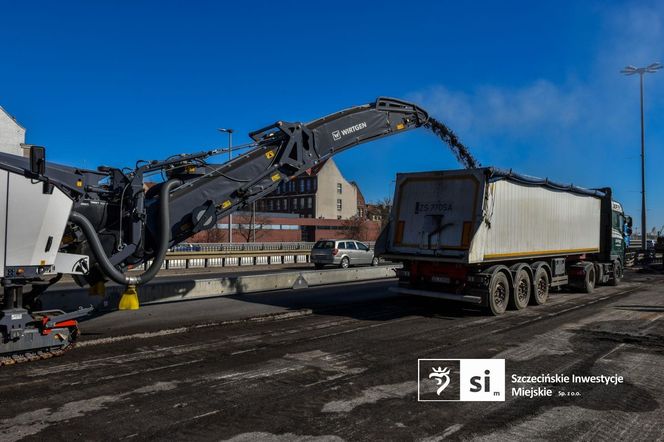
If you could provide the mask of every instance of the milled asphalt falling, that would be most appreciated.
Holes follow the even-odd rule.
[[[117,312],[83,322],[81,345],[61,358],[0,368],[0,440],[199,440],[268,441],[371,440],[663,440],[664,414],[660,403],[664,395],[664,276],[630,273],[620,287],[600,287],[593,294],[553,293],[548,304],[494,318],[471,308],[438,301],[395,296],[387,291],[394,280],[149,306],[135,312]],[[417,402],[417,358],[506,358],[506,402]],[[586,385],[570,388],[581,395],[573,397],[536,398],[510,397],[510,374],[562,373],[582,375],[621,374],[626,382],[618,386]]]

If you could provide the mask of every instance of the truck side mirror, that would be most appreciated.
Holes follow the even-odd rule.
[[[45,155],[45,148],[40,146],[30,146],[29,158],[30,160],[30,170],[33,175],[39,176],[44,175],[46,162]]]

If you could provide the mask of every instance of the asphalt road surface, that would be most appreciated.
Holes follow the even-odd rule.
[[[387,292],[394,280],[148,306],[136,312],[117,312],[84,321],[79,347],[58,358],[0,368],[0,440],[272,440],[483,440],[663,440],[664,414],[664,275],[629,274],[621,287],[600,287],[593,294],[553,293],[548,304],[494,318],[467,307],[437,301],[396,296]],[[506,360],[506,400],[502,402],[418,402],[418,358],[497,358]],[[543,385],[555,389],[555,397],[514,397],[510,389],[525,385],[511,382],[511,376],[544,374],[621,375],[625,381],[619,385],[590,384]]]

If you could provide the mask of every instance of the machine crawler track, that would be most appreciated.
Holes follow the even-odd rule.
[[[16,364],[41,360],[50,359],[50,358],[60,356],[64,354],[75,347],[75,343],[73,342],[61,348],[46,349],[37,351],[28,351],[21,353],[17,353],[10,355],[0,355],[0,366],[14,365]]]

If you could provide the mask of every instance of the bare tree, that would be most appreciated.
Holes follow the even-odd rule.
[[[213,228],[203,231],[207,243],[221,243],[226,242],[227,238],[227,233],[225,229],[220,229],[215,225]]]
[[[211,229],[200,231],[186,240],[186,242],[193,243],[219,243],[226,242],[227,238],[227,233],[225,229],[220,229],[216,226]]]
[[[237,224],[237,232],[247,243],[255,239],[257,242],[267,234],[266,227],[269,223],[269,219],[262,215],[256,214],[252,223],[252,214],[248,213],[242,213],[234,216],[234,220]],[[253,229],[251,228],[253,223]]]
[[[346,220],[342,224],[344,229],[349,237],[354,239],[365,240],[367,232],[367,221],[364,217],[355,216]]]
[[[368,214],[372,220],[374,216],[380,221],[381,225],[381,229],[384,228],[388,221],[392,207],[392,197],[385,197],[371,204],[371,209],[372,213]]]

